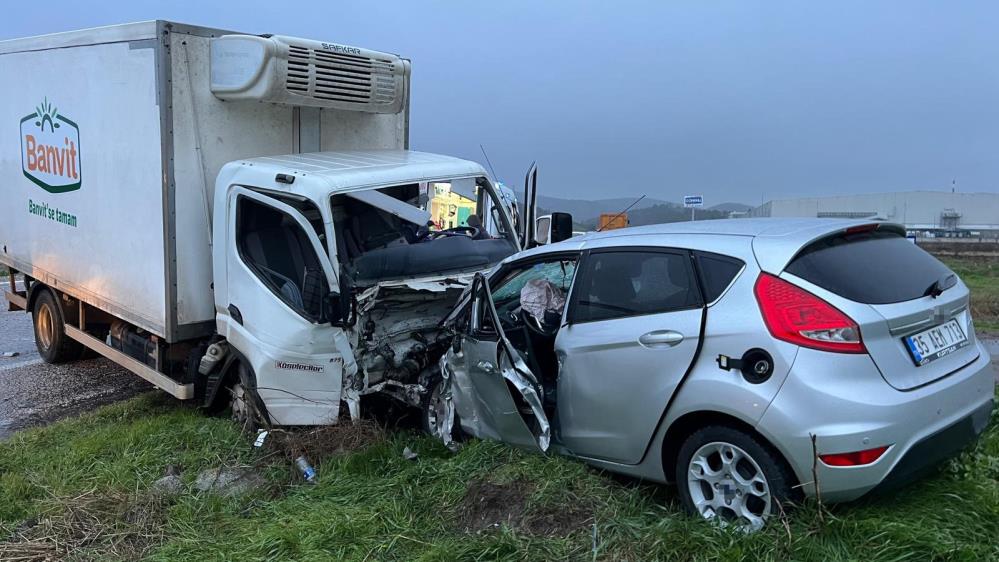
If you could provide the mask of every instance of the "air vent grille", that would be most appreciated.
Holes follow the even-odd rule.
[[[286,87],[289,93],[326,101],[391,108],[402,94],[401,89],[402,81],[397,63],[390,60],[337,52],[329,52],[296,45],[289,45],[288,64]]]

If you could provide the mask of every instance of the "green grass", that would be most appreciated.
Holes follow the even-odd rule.
[[[226,499],[192,492],[158,504],[158,536],[139,551],[152,560],[591,560],[759,560],[986,560],[999,558],[999,429],[994,423],[976,448],[948,464],[944,471],[890,497],[828,509],[821,521],[815,505],[802,507],[783,525],[776,520],[763,532],[746,537],[682,515],[671,489],[613,478],[568,459],[523,453],[498,443],[472,440],[454,455],[429,438],[402,431],[364,449],[328,460],[319,467],[319,485],[291,484],[289,465],[265,458],[228,420],[207,417],[162,397],[146,395],[76,419],[21,433],[0,445],[0,538],[7,536],[27,518],[78,526],[89,519],[64,515],[96,496],[124,504],[106,511],[104,525],[117,530],[71,552],[71,559],[110,559],[132,552],[108,538],[137,533],[133,506],[149,506],[149,486],[170,465],[180,466],[188,482],[203,468],[236,463],[260,465],[271,485],[247,497]],[[489,482],[510,488],[510,506],[521,489],[527,519],[539,514],[569,515],[569,525],[546,537],[517,524],[479,533],[465,531],[472,506],[464,499],[469,482]],[[417,461],[404,460],[401,450],[407,445],[420,453]]]
[[[968,286],[971,292],[971,306],[976,329],[992,332],[999,332],[999,259],[992,257],[940,257],[953,271],[957,273]]]

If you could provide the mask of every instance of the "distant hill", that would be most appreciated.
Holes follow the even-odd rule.
[[[691,214],[689,209],[673,203],[664,203],[641,209],[633,209],[628,212],[629,226],[635,226],[686,221],[690,220]],[[698,209],[694,215],[697,220],[728,218],[728,212],[708,209]],[[597,219],[589,221],[581,221],[588,231],[596,227]]]
[[[730,212],[746,212],[754,208],[753,206],[740,203],[728,202],[712,206],[707,208],[707,210],[715,211]]]
[[[539,214],[544,215],[554,211],[567,212],[573,215],[575,229],[580,230],[595,230],[601,213],[618,213],[634,203],[637,198],[612,198],[590,201],[551,197],[538,195]],[[629,222],[631,226],[685,221],[690,220],[690,210],[679,204],[646,197],[628,211]],[[730,202],[696,210],[696,220],[727,218],[729,213],[735,211],[748,211],[753,207],[743,204]]]
[[[634,202],[639,197],[599,199],[594,201],[567,199],[543,196],[539,194],[538,199],[538,207],[545,210],[565,212],[572,214],[575,221],[582,223],[598,219],[601,213],[619,213]],[[664,205],[665,201],[646,197],[630,210],[634,211],[652,207],[656,205]]]

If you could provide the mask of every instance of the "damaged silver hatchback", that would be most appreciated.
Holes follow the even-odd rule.
[[[750,529],[760,528],[780,503],[820,489],[824,501],[845,501],[908,481],[974,441],[989,421],[995,387],[988,354],[977,341],[968,308],[969,289],[944,265],[907,240],[901,225],[810,219],[776,220],[739,219],[641,227],[588,235],[511,256],[487,275],[479,274],[444,323],[454,337],[441,363],[443,382],[433,390],[426,414],[430,429],[448,443],[462,433],[575,457],[597,467],[658,482],[676,482],[682,502],[690,512]]]

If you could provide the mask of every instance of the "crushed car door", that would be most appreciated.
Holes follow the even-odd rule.
[[[226,244],[226,304],[220,307],[221,334],[246,357],[255,379],[249,391],[256,391],[273,423],[280,425],[308,425],[332,423],[338,415],[343,377],[357,368],[344,330],[331,326],[331,296],[339,290],[336,275],[313,226],[294,208],[276,199],[235,185],[229,190]]]
[[[470,316],[465,326],[457,331],[455,343],[445,356],[444,368],[451,385],[454,406],[464,425],[478,436],[496,439],[525,448],[546,451],[550,443],[550,425],[543,408],[541,385],[507,338],[500,323],[486,278],[480,273],[475,276],[471,288]]]

